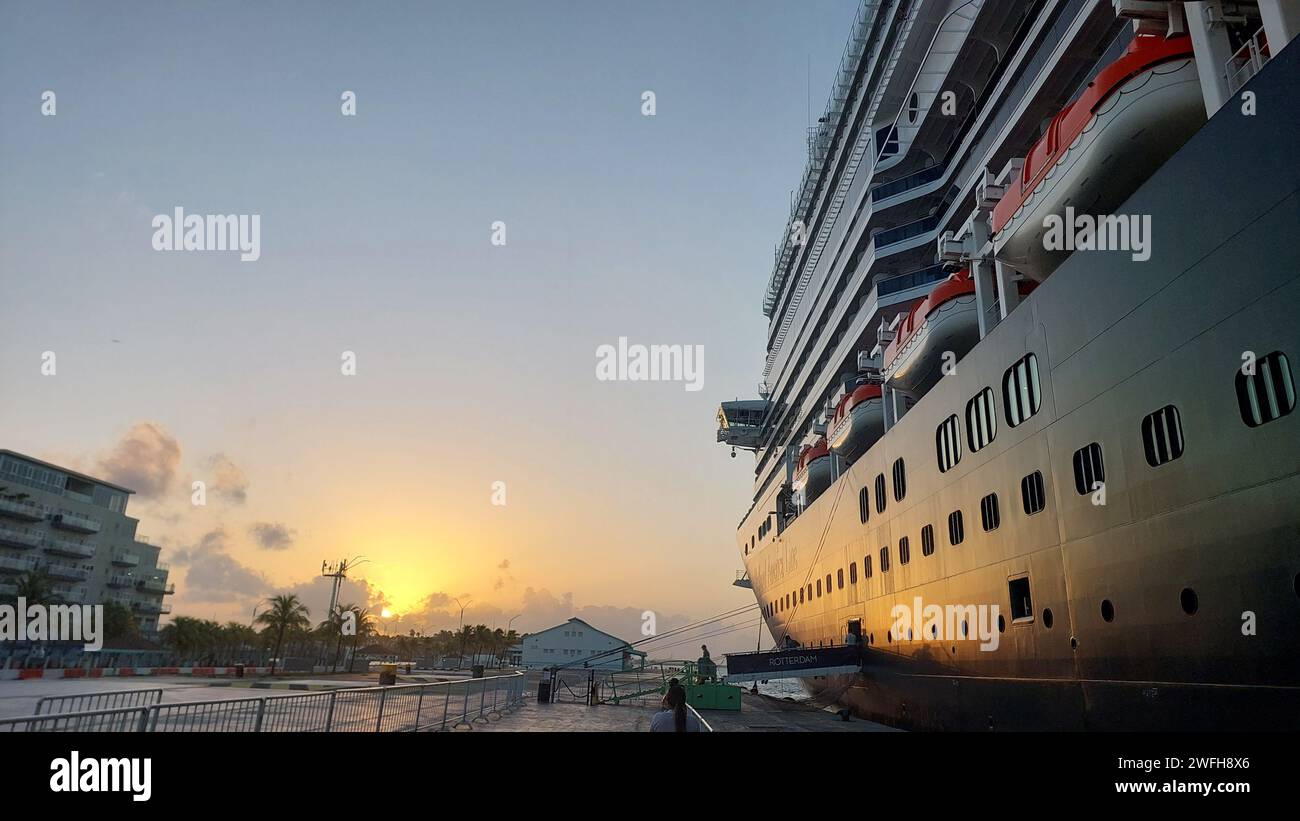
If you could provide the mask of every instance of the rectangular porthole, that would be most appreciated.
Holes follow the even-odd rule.
[[[1073,464],[1076,492],[1080,495],[1086,495],[1098,489],[1098,483],[1104,483],[1105,477],[1102,449],[1099,443],[1093,442],[1073,453]]]
[[[1276,420],[1291,413],[1296,407],[1296,395],[1288,359],[1283,352],[1276,351],[1257,359],[1249,375],[1239,368],[1236,377],[1236,389],[1242,420],[1248,427],[1255,427]]]
[[[909,538],[905,536],[899,538],[899,557],[900,565],[907,565],[910,561],[910,545]]]
[[[984,531],[988,532],[997,529],[1000,524],[1000,515],[997,495],[993,493],[984,497],[981,501],[981,522]]]
[[[1144,417],[1141,427],[1146,460],[1151,467],[1157,467],[1180,458],[1184,451],[1184,442],[1180,416],[1177,407],[1168,405]]]
[[[877,476],[875,482],[876,504],[876,509],[877,513],[883,513],[886,508],[886,492],[885,479],[883,473]]]
[[[992,442],[996,435],[996,420],[995,403],[993,391],[986,387],[968,402],[966,407],[967,443],[972,453],[977,452]]]
[[[1038,373],[1036,356],[1031,352],[1005,371],[1003,382],[1003,396],[1006,419],[1009,426],[1014,428],[1035,414],[1041,407],[1041,390]]]
[[[902,501],[906,494],[906,480],[904,460],[900,458],[893,463],[892,473],[893,483],[893,490],[895,501]]]
[[[1044,481],[1041,471],[1036,471],[1022,478],[1021,482],[1022,502],[1024,512],[1028,515],[1032,515],[1042,511],[1046,505]]]
[[[936,448],[938,467],[941,473],[946,472],[959,463],[961,457],[960,424],[958,417],[954,414],[948,417],[936,430]]]
[[[951,512],[948,518],[949,537],[950,545],[955,546],[961,544],[964,540],[964,529],[963,516],[961,510]]]
[[[927,525],[922,528],[921,534],[922,552],[923,556],[930,556],[934,553],[935,549],[933,529],[932,525]]]

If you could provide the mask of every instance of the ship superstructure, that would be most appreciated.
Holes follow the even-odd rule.
[[[840,645],[850,633],[866,647],[862,675],[808,680],[808,684],[874,717],[921,728],[1218,726],[1269,702],[1300,716],[1300,443],[1291,363],[1300,353],[1297,273],[1282,261],[1287,234],[1300,225],[1295,165],[1285,155],[1296,122],[1295,56],[1284,49],[1300,29],[1300,4],[1284,0],[1231,3],[962,0],[861,2],[825,114],[809,135],[809,158],[762,302],[770,321],[760,397],[722,405],[718,441],[755,453],[755,495],[737,533],[748,576],[772,635],[784,645]],[[897,606],[999,607],[997,649],[972,641],[970,620],[899,630]],[[1251,617],[1268,623],[1268,640],[1242,633]]]

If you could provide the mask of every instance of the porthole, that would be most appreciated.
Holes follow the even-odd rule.
[[[1006,623],[1004,615],[999,615],[998,620],[998,627],[999,633],[1005,632],[1006,627]]]
[[[1199,608],[1199,602],[1197,594],[1190,588],[1185,588],[1181,591],[1180,598],[1180,603],[1184,612],[1188,615],[1195,615]]]
[[[968,637],[968,621],[963,620],[961,627],[962,637],[964,639]]]
[[[1071,636],[1071,644],[1072,650],[1078,650],[1078,642],[1077,637]]]
[[[1044,608],[1042,616],[1043,622],[1045,629],[1052,629],[1054,618],[1052,610],[1049,608]]]
[[[1101,606],[1101,614],[1104,621],[1109,623],[1113,621],[1115,616],[1114,607],[1108,598],[1107,599],[1102,601]]]
[[[909,627],[907,633],[907,637],[909,641],[912,641],[914,637],[913,630],[913,629]]]
[[[887,643],[892,643],[892,627],[891,629],[887,631]]]

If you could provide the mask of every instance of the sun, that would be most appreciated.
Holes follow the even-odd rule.
[[[381,610],[381,618],[387,619],[392,617],[393,613],[386,607]]]

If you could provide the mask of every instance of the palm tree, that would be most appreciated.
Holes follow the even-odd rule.
[[[374,632],[374,620],[367,608],[361,608],[355,605],[351,605],[347,609],[353,613],[355,618],[355,629],[352,644],[352,652],[349,662],[348,673],[353,672],[359,638],[368,636]]]
[[[255,622],[264,626],[267,631],[274,631],[276,635],[275,653],[272,660],[270,673],[274,675],[286,630],[294,631],[303,630],[310,626],[309,612],[295,594],[277,596],[271,599],[271,607],[257,616]]]
[[[9,602],[16,604],[18,598],[23,598],[28,605],[36,604],[45,605],[60,603],[60,598],[55,594],[53,579],[42,569],[38,568],[29,571],[20,576],[16,584],[17,588],[15,594],[5,597]]]

